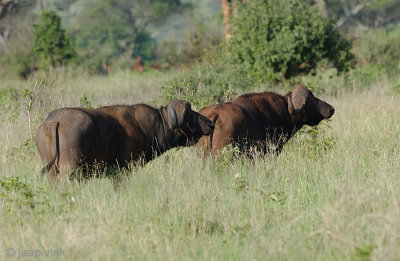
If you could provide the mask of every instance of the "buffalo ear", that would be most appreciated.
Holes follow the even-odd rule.
[[[171,129],[181,128],[183,124],[186,112],[190,111],[190,105],[188,102],[180,100],[173,100],[168,103],[165,107],[167,111],[167,116],[170,120],[171,118],[171,123],[174,127]]]
[[[178,119],[175,108],[170,104],[169,103],[166,107],[167,117],[167,122],[169,126],[172,130],[180,127],[180,124],[178,123]]]
[[[311,92],[305,86],[299,85],[300,86],[296,86],[292,92],[292,95],[291,102],[293,106],[295,114],[297,114],[303,111],[307,100]]]

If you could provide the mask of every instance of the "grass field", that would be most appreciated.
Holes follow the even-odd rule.
[[[176,149],[168,152],[144,166],[118,172],[114,177],[104,177],[81,182],[73,181],[51,186],[38,178],[42,163],[30,136],[51,110],[61,106],[77,106],[82,102],[89,106],[145,102],[157,106],[161,105],[160,82],[169,78],[171,74],[153,73],[142,75],[127,73],[117,73],[110,76],[78,77],[68,73],[46,78],[34,99],[30,110],[31,132],[28,126],[29,92],[22,96],[22,89],[33,89],[35,81],[0,80],[0,260],[14,260],[24,250],[41,250],[41,259],[55,259],[45,256],[45,251],[60,249],[67,260],[247,260],[400,260],[400,95],[395,86],[396,80],[383,80],[365,89],[358,85],[352,91],[340,92],[335,96],[321,96],[337,109],[331,121],[320,124],[318,131],[301,131],[289,142],[279,156],[257,157],[253,160],[235,156],[235,150],[227,150],[215,161],[200,158],[192,148]],[[6,250],[13,248],[16,256],[8,258]]]

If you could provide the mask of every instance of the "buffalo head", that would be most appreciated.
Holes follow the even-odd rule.
[[[180,100],[173,100],[167,104],[164,108],[162,108],[164,116],[170,129],[175,133],[176,139],[177,144],[183,146],[192,145],[196,143],[203,135],[209,135],[213,132],[214,128],[214,123],[212,122],[204,116],[192,110],[189,102]]]
[[[289,112],[293,119],[299,120],[303,124],[307,125],[312,126],[318,125],[322,120],[330,118],[334,114],[335,110],[333,106],[317,98],[313,95],[311,91],[304,86],[299,85],[294,88],[292,92],[288,97],[288,108]]]

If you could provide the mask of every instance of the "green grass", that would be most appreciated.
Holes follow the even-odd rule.
[[[398,260],[400,256],[400,178],[400,95],[391,89],[398,80],[394,82],[382,81],[363,90],[361,85],[351,91],[323,97],[337,109],[331,121],[321,124],[317,133],[302,131],[289,142],[279,156],[258,157],[254,160],[244,157],[235,158],[232,151],[228,151],[215,161],[200,158],[192,148],[176,149],[168,152],[144,166],[117,173],[114,178],[104,177],[81,182],[75,180],[52,186],[38,178],[42,164],[30,136],[26,111],[27,98],[9,99],[14,105],[1,108],[0,119],[0,260],[6,260],[6,248],[22,249],[45,250],[62,248],[68,260],[125,260],[129,259],[212,260]],[[82,95],[86,96],[93,106],[113,104],[146,102],[157,106],[161,105],[160,82],[173,76],[166,74],[144,74],[119,73],[106,77],[75,77],[63,73],[47,78],[34,101],[31,113],[32,133],[52,109],[61,106],[78,106]],[[19,90],[32,89],[34,82],[10,81],[0,82],[0,90],[10,88]]]

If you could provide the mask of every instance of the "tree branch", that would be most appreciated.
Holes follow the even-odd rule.
[[[16,4],[15,1],[16,0],[0,0],[0,19],[4,17],[7,13],[8,8],[14,4]]]
[[[349,16],[350,14],[350,12],[345,2],[345,0],[341,0],[342,6],[346,16]]]
[[[361,10],[367,6],[368,6],[375,2],[377,0],[373,0],[367,3],[361,3],[357,5],[349,12],[349,11],[343,0],[342,1],[343,7],[346,14],[346,16],[340,19],[337,23],[337,28],[339,28],[343,26],[350,18],[358,14]]]

